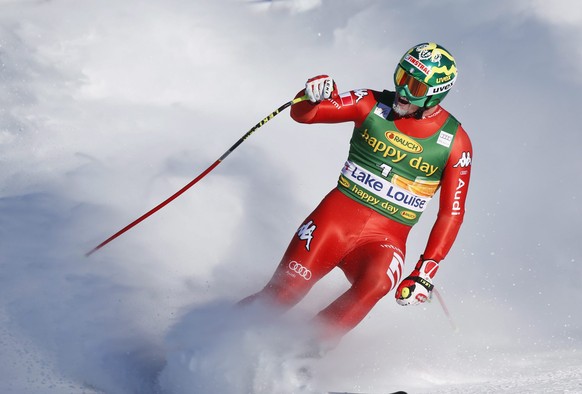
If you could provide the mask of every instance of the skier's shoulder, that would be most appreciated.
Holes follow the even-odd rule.
[[[452,114],[445,109],[441,107],[443,111],[446,115],[449,121],[451,121],[456,127],[455,139],[454,144],[455,148],[465,150],[472,151],[472,145],[471,140],[467,132],[460,121]]]
[[[369,101],[391,103],[390,99],[393,100],[395,92],[391,92],[386,90],[381,91],[373,89],[365,88],[361,88],[359,89],[354,89],[348,92],[354,97],[357,99]]]
[[[457,126],[457,131],[456,129],[457,134],[462,134],[465,138],[469,138],[467,133],[463,126],[461,121],[455,116],[441,105],[440,108],[440,117],[447,120],[448,121],[452,124]]]
[[[382,90],[384,91],[374,91],[374,95],[376,99],[377,102],[391,106],[393,104],[395,97],[396,92],[387,90]]]
[[[394,98],[394,92],[382,91],[364,88],[350,90],[344,93],[340,94],[340,99],[343,105],[355,105],[361,108],[366,108],[370,111],[377,103],[384,103],[390,105]]]

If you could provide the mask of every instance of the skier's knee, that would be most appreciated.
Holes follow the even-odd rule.
[[[378,300],[382,298],[390,292],[393,287],[393,283],[388,277],[382,276],[383,277],[378,277],[373,280],[369,280],[365,283],[366,287],[366,291],[368,295],[373,297]]]
[[[242,306],[260,303],[270,306],[286,309],[290,308],[299,302],[303,297],[303,293],[299,290],[289,286],[285,286],[271,283],[267,285],[260,291],[240,301],[238,304]]]
[[[300,289],[290,286],[285,286],[277,284],[271,284],[266,286],[263,290],[271,301],[278,306],[285,308],[289,308],[293,306],[299,302],[304,296],[304,292]]]

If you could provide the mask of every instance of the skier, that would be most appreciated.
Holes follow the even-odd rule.
[[[322,337],[331,342],[338,340],[359,323],[379,300],[397,286],[395,297],[399,305],[423,304],[431,295],[434,275],[453,244],[463,220],[472,160],[472,146],[469,138],[459,122],[440,105],[455,83],[458,72],[454,58],[446,49],[435,43],[423,43],[408,50],[400,60],[394,73],[395,92],[361,89],[339,94],[334,80],[325,74],[307,80],[305,89],[296,96],[308,95],[309,100],[294,105],[291,110],[291,117],[301,124],[355,122],[347,160],[341,171],[337,185],[299,227],[272,278],[261,291],[242,300],[240,305],[261,300],[286,310],[297,304],[320,279],[337,266],[342,270],[351,284],[350,288],[317,315],[316,320],[323,328]],[[440,187],[439,211],[425,248],[411,273],[401,281],[405,256],[407,235]]]

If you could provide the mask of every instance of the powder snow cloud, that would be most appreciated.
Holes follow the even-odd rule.
[[[459,81],[443,105],[458,117],[472,137],[475,153],[466,221],[457,242],[440,271],[437,282],[464,333],[459,341],[480,351],[486,346],[540,346],[548,343],[579,347],[582,322],[571,306],[581,303],[578,231],[581,188],[577,179],[582,163],[577,151],[582,142],[575,113],[580,89],[580,13],[575,2],[516,1],[413,3],[335,0],[250,2],[200,0],[0,1],[0,313],[1,334],[7,350],[0,355],[0,374],[5,388],[27,387],[30,392],[51,393],[38,377],[45,373],[54,381],[86,382],[115,393],[152,392],[154,383],[146,378],[163,367],[167,331],[188,328],[181,317],[193,308],[221,299],[232,303],[263,286],[301,220],[334,185],[346,155],[351,125],[298,125],[284,113],[268,123],[195,188],[88,260],[83,253],[173,193],[212,163],[248,129],[302,88],[307,78],[324,72],[334,77],[341,91],[358,88],[391,89],[394,65],[405,50],[417,43],[434,39],[449,49],[459,62]],[[412,327],[407,335],[423,336],[425,326],[443,323],[430,335],[405,349],[393,342],[394,349],[420,355],[449,329],[440,309],[401,310],[388,296],[347,341],[347,349],[368,333],[398,337],[403,326]],[[334,276],[319,286],[300,308],[311,314],[346,286],[342,276]],[[410,235],[408,265],[421,253],[436,210],[434,205]],[[25,362],[34,377],[12,362],[24,346],[31,355]],[[385,355],[365,354],[383,364]]]

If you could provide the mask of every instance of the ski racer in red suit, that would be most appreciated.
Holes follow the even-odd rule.
[[[298,97],[307,94],[310,100],[295,104],[291,110],[292,119],[302,123],[332,123],[353,122],[355,127],[350,143],[350,151],[337,185],[299,227],[272,278],[261,291],[240,302],[244,304],[259,299],[276,305],[286,310],[299,302],[316,282],[337,266],[342,270],[351,284],[349,289],[318,314],[316,321],[324,327],[323,337],[327,339],[340,338],[359,323],[379,300],[396,287],[396,302],[402,305],[421,304],[430,297],[436,272],[453,244],[463,220],[471,167],[472,149],[470,140],[460,123],[439,104],[453,86],[457,76],[456,62],[446,49],[434,43],[424,43],[411,48],[401,59],[394,74],[395,91],[353,90],[340,95],[332,78],[323,75],[307,80],[305,91],[298,92]],[[407,237],[411,228],[418,220],[429,201],[440,187],[439,211],[424,251],[410,274],[402,279]]]

